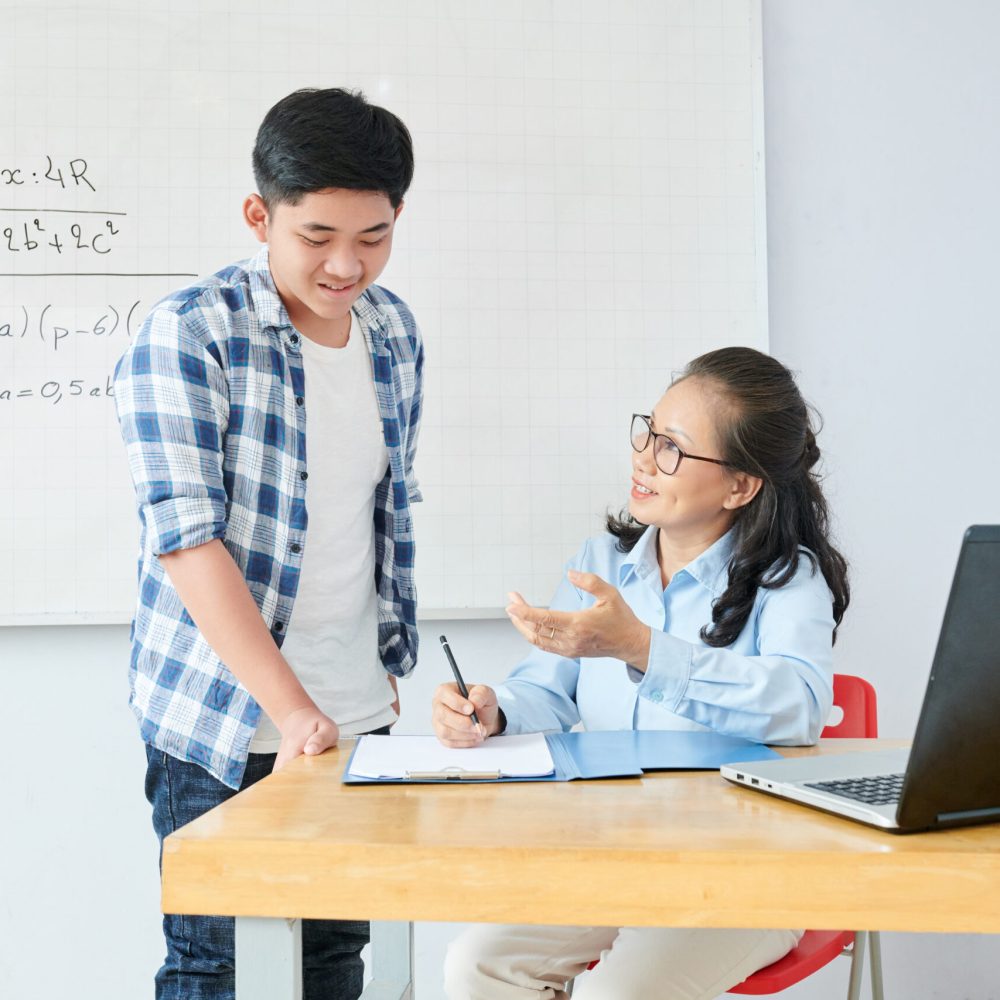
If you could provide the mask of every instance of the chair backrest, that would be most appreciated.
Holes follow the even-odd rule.
[[[875,689],[869,682],[857,676],[844,674],[833,674],[833,704],[840,707],[843,713],[843,719],[835,725],[827,725],[820,735],[824,738],[836,737],[847,738],[877,738],[877,702]]]

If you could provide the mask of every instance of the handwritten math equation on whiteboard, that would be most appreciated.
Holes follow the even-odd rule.
[[[48,303],[35,312],[26,306],[15,307],[13,315],[5,315],[0,307],[0,359],[5,344],[28,340],[42,344],[53,353],[58,353],[76,340],[85,339],[131,338],[134,328],[135,318],[140,312],[141,299],[128,304],[93,307],[88,311],[78,306],[70,309]]]
[[[8,266],[16,265],[18,255],[26,255],[20,259],[45,257],[70,258],[104,257],[112,253],[128,213],[119,210],[90,207],[89,198],[86,207],[51,204],[63,192],[87,195],[98,193],[98,188],[88,175],[89,165],[84,157],[72,157],[60,162],[47,153],[37,159],[18,164],[0,166],[0,252]]]
[[[23,385],[19,387],[10,387],[0,384],[0,404],[12,400],[38,398],[54,405],[61,403],[65,399],[81,398],[96,399],[113,399],[114,389],[112,376],[108,375],[101,382],[96,383],[91,379],[70,379],[64,382],[50,379],[40,384]]]
[[[112,398],[111,372],[153,303],[181,279],[196,276],[136,268],[140,255],[137,204],[108,194],[110,165],[98,158],[44,151],[37,154],[8,156],[0,152],[0,412],[20,400],[19,412],[31,403],[48,407]]]
[[[80,157],[71,158],[63,162],[56,162],[50,155],[44,154],[44,169],[41,162],[32,162],[21,165],[5,165],[0,168],[0,187],[22,187],[43,184],[47,182],[62,188],[85,186],[96,193],[97,189],[87,176],[88,165],[86,160]]]
[[[115,353],[121,353],[132,335],[136,316],[140,314],[141,299],[117,307],[113,304],[88,309],[59,307],[49,303],[36,311],[22,305],[14,317],[5,316],[0,309],[0,403],[21,399],[41,399],[53,405],[79,397],[110,399],[113,394],[110,374],[105,378],[47,378],[41,383],[27,375],[18,379],[8,354],[16,348],[18,341],[29,341],[41,346],[42,351],[56,356],[61,349],[64,354],[77,342],[104,341],[114,338],[118,341]],[[79,325],[82,317],[86,325]]]

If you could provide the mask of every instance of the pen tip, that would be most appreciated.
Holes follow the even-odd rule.
[[[447,644],[447,640],[445,636],[444,635],[440,635],[439,637],[439,641],[443,644]]]

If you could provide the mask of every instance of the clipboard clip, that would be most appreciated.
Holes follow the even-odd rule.
[[[472,771],[455,765],[438,771],[405,771],[405,780],[416,781],[450,781],[473,780],[499,780],[501,776],[500,770],[488,771]]]

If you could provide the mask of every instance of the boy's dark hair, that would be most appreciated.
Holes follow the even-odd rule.
[[[394,208],[399,206],[413,178],[414,165],[411,135],[401,120],[386,109],[368,103],[363,94],[336,88],[323,89],[305,88],[292,93],[270,108],[258,130],[252,160],[258,191],[268,208],[280,203],[297,204],[305,194],[328,189],[375,191],[385,194]]]
[[[698,379],[715,395],[715,419],[722,457],[730,468],[761,478],[762,487],[751,502],[737,511],[733,524],[734,548],[728,571],[728,587],[713,605],[712,623],[701,630],[701,639],[710,646],[725,647],[735,641],[749,618],[758,588],[779,589],[794,576],[803,547],[809,560],[823,575],[833,595],[834,639],[850,600],[847,562],[830,540],[828,508],[815,467],[821,458],[809,413],[791,372],[776,359],[748,347],[730,347],[704,354],[690,362],[673,384],[685,379]],[[626,508],[619,516],[608,514],[607,529],[618,538],[619,551],[631,551],[646,528],[632,518]]]

